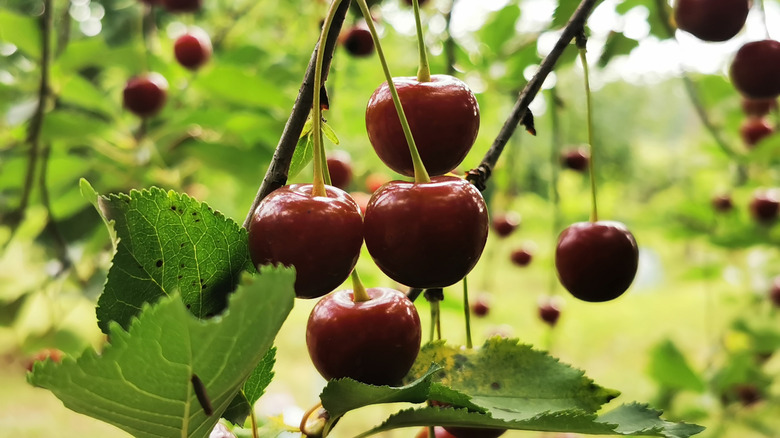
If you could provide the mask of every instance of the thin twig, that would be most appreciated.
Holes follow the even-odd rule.
[[[721,150],[729,157],[735,159],[739,159],[740,155],[736,153],[722,136],[718,128],[712,121],[702,101],[695,83],[691,77],[681,67],[680,74],[687,94],[701,122]],[[657,10],[663,27],[669,38],[675,38],[675,29],[672,27],[665,0],[655,0]]]
[[[246,229],[251,219],[252,214],[263,198],[272,191],[286,184],[290,163],[304,125],[312,106],[313,96],[315,60],[319,46],[319,42],[315,47],[306,71],[305,76],[292,110],[276,149],[272,160],[254,200],[248,212],[243,225]],[[327,78],[328,72],[340,31],[350,4],[350,0],[343,0],[336,12],[324,48],[323,81]]]
[[[486,181],[490,176],[506,144],[525,115],[530,104],[538,93],[545,79],[553,69],[559,58],[577,33],[582,32],[587,18],[599,0],[582,0],[578,7],[563,30],[561,35],[552,50],[542,62],[538,71],[526,85],[520,94],[508,118],[488,151],[478,167],[468,172],[467,179],[479,189],[483,191],[486,187]]]

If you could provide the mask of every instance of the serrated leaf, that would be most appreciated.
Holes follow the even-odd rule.
[[[461,409],[431,407],[404,410],[392,415],[382,424],[356,437],[361,438],[397,428],[434,425],[441,426],[472,427],[570,433],[609,435],[654,436],[669,438],[686,438],[702,431],[703,427],[690,424],[667,422],[659,418],[660,412],[648,409],[645,405],[631,404],[622,406],[598,418],[595,414],[575,410],[555,413],[546,413],[521,421],[505,421],[483,414]]]
[[[250,414],[252,408],[243,392],[239,391],[222,414],[222,418],[235,425],[243,425]]]
[[[300,137],[293,154],[288,172],[288,179],[295,177],[299,173],[313,160],[313,142],[311,133],[310,131],[307,135]]]
[[[690,366],[682,353],[672,341],[667,339],[654,347],[651,352],[648,370],[651,377],[661,385],[672,389],[689,390],[700,392],[704,391],[706,388],[704,381]]]
[[[105,224],[115,250],[119,240],[114,225],[114,221],[107,219],[100,210],[99,201],[99,195],[85,178],[81,178],[79,182],[81,195],[89,202],[92,204],[99,213]]]
[[[143,304],[153,302],[163,296],[178,293],[187,307],[196,317],[203,318],[217,314],[225,308],[227,294],[235,289],[241,272],[253,270],[248,251],[247,231],[220,213],[184,194],[153,188],[148,190],[98,197],[99,210],[107,221],[114,221],[114,227],[119,240],[104,290],[98,301],[97,315],[100,328],[107,333],[109,321],[115,321],[126,328],[132,317],[138,314]]]
[[[595,412],[606,402],[619,395],[619,392],[601,387],[585,376],[584,372],[562,363],[545,352],[533,350],[531,346],[519,344],[516,339],[491,338],[479,349],[465,350],[448,346],[441,342],[428,343],[422,349],[409,376],[421,375],[422,367],[433,362],[442,366],[444,371],[439,374],[440,383],[471,397],[471,403],[483,409],[495,418],[507,420],[523,420],[543,413],[577,409],[586,412]]]
[[[324,136],[330,140],[333,144],[338,145],[340,144],[338,137],[333,129],[327,123],[323,122],[321,125],[322,127],[322,131]]]
[[[211,320],[198,320],[188,311],[180,294],[164,298],[152,305],[147,305],[126,331],[114,322],[110,328],[110,341],[99,354],[90,348],[77,359],[67,357],[59,364],[49,361],[37,363],[29,379],[31,384],[49,389],[70,409],[112,424],[139,438],[182,437],[206,438],[247,378],[269,349],[276,334],[294,305],[294,271],[289,269],[264,267],[260,275],[241,287],[231,296],[228,310]],[[213,415],[206,415],[204,407],[208,403],[213,410]]]
[[[276,355],[276,347],[272,347],[266,354],[258,365],[249,376],[243,387],[243,391],[250,405],[252,405],[264,394],[267,387],[271,382],[274,376],[273,368],[275,363]]]

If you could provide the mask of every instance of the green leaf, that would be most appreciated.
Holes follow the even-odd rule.
[[[300,137],[293,155],[288,173],[288,179],[295,177],[298,174],[313,160],[313,144],[312,135],[310,131],[309,133]]]
[[[215,96],[236,104],[273,108],[283,107],[290,98],[281,91],[279,87],[263,78],[261,74],[250,70],[227,65],[221,65],[209,70],[196,79],[196,84]]]
[[[634,48],[638,46],[638,41],[627,37],[623,34],[618,32],[610,32],[601,55],[597,64],[601,67],[605,67],[615,56],[629,54]]]
[[[139,312],[143,304],[153,302],[165,295],[180,294],[183,301],[195,316],[202,318],[216,314],[224,310],[227,294],[236,288],[240,272],[253,270],[248,253],[248,239],[246,230],[220,213],[184,194],[153,188],[148,190],[98,197],[98,206],[106,221],[114,221],[114,227],[119,240],[104,290],[98,301],[97,313],[99,326],[106,333],[111,320],[126,328],[132,318]]]
[[[180,437],[206,438],[219,418],[239,391],[244,382],[269,349],[276,334],[294,305],[294,271],[267,267],[262,270],[261,275],[241,287],[232,295],[228,310],[218,317],[205,321],[192,317],[180,295],[165,298],[152,305],[147,305],[126,331],[117,324],[110,324],[110,342],[100,354],[89,348],[77,359],[66,357],[60,365],[51,361],[37,363],[29,379],[32,384],[49,389],[70,409],[112,424],[139,438]],[[210,404],[214,415],[207,415],[203,407]]]
[[[276,347],[269,349],[269,350],[244,384],[243,391],[250,405],[252,405],[264,394],[267,387],[271,382],[274,376],[273,368],[276,360]]]
[[[250,414],[252,408],[242,390],[236,395],[233,399],[222,415],[224,419],[235,425],[243,425]]]
[[[544,352],[533,350],[531,346],[519,344],[516,339],[491,338],[479,349],[467,350],[446,346],[442,341],[424,345],[409,376],[421,375],[423,368],[432,362],[443,366],[440,383],[471,397],[471,402],[497,418],[508,420],[523,420],[544,413],[575,409],[594,413],[605,403],[619,395],[618,391],[603,388],[585,376],[582,371],[562,363]]]
[[[704,381],[690,366],[682,353],[672,341],[667,339],[663,341],[653,348],[650,355],[649,372],[650,376],[661,385],[672,389],[689,390],[699,392],[703,392],[706,388]]]
[[[555,413],[545,413],[520,421],[505,421],[483,414],[461,409],[430,407],[404,410],[392,415],[382,424],[356,437],[361,438],[398,428],[430,425],[508,429],[551,432],[612,435],[653,436],[669,438],[686,438],[701,432],[704,428],[697,425],[667,422],[659,418],[660,412],[648,409],[645,405],[634,404],[624,405],[600,417],[593,414],[575,410]]]
[[[497,54],[501,54],[505,44],[512,39],[517,32],[515,28],[517,22],[520,17],[521,13],[520,7],[516,4],[509,4],[500,10],[493,12],[479,32],[479,38],[485,47]]]
[[[105,121],[93,116],[86,115],[80,112],[69,110],[58,109],[48,113],[43,123],[41,135],[43,140],[48,142],[55,141],[71,141],[82,143],[86,140],[97,137],[104,138],[108,137],[115,127]]]
[[[328,123],[323,122],[322,125],[322,131],[324,136],[330,140],[333,144],[338,145],[340,144],[338,137],[332,127],[327,124]]]
[[[626,0],[616,6],[616,12],[624,16],[627,12],[636,7],[642,7],[649,11],[648,18],[648,23],[650,27],[650,34],[661,39],[673,38],[675,35],[670,35],[667,31],[666,26],[661,19],[661,14],[658,12],[656,0]],[[668,5],[668,3],[664,2],[664,4],[667,9],[667,16],[671,16],[672,9]]]
[[[562,27],[566,25],[571,17],[574,13],[579,5],[579,0],[559,0],[559,3],[553,15],[553,21],[551,26],[553,29]]]
[[[751,346],[753,350],[759,353],[766,353],[770,354],[780,349],[780,330],[775,322],[771,320],[767,321],[738,319],[732,323],[732,329],[742,333],[749,337]]]
[[[70,103],[83,108],[100,112],[106,115],[113,115],[119,112],[119,104],[112,104],[110,99],[106,99],[106,91],[101,91],[92,83],[79,75],[75,74],[63,79],[59,98],[64,102]]]
[[[0,10],[0,41],[13,44],[28,55],[34,58],[39,58],[41,50],[41,32],[37,20],[34,18],[14,13],[7,10]]]

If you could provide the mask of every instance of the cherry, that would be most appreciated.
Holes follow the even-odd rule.
[[[140,117],[150,117],[158,113],[163,107],[167,98],[168,84],[167,80],[161,75],[157,73],[147,73],[128,80],[123,91],[123,103],[125,108]]]
[[[580,172],[584,172],[588,167],[590,159],[590,154],[587,147],[576,147],[578,148],[573,148],[562,151],[561,156],[562,167]]]
[[[367,207],[364,226],[366,246],[378,267],[393,280],[410,287],[427,288],[439,288],[451,285],[461,280],[477,264],[485,245],[488,232],[488,218],[486,206],[481,194],[473,185],[462,179],[450,176],[433,177],[430,183],[417,183],[394,181],[383,186],[374,193]]]
[[[475,302],[471,304],[471,311],[475,316],[480,317],[486,317],[490,310],[490,301],[488,296],[483,294],[478,297]]]
[[[370,55],[375,51],[374,42],[371,33],[365,25],[355,25],[345,31],[341,38],[341,42],[349,54],[358,57],[365,57]]]
[[[733,390],[737,398],[743,406],[747,407],[752,405],[760,401],[763,397],[762,393],[755,385],[749,384],[741,384],[735,386]]]
[[[753,196],[749,205],[749,209],[753,218],[758,222],[764,224],[768,224],[774,222],[777,218],[780,211],[780,201],[774,189],[769,191],[757,191]]]
[[[34,363],[39,361],[43,361],[47,359],[50,359],[55,362],[61,362],[64,356],[64,354],[61,350],[53,348],[48,348],[39,351],[29,358],[26,362],[25,367],[30,373],[33,369]]]
[[[168,12],[175,13],[196,12],[201,8],[202,0],[161,0],[163,5]]]
[[[352,174],[351,159],[349,155],[346,151],[336,151],[327,157],[327,163],[332,186],[334,186],[345,190],[351,182],[353,173]]]
[[[778,108],[777,99],[773,98],[767,99],[752,99],[743,97],[741,103],[743,111],[747,116],[757,117],[761,117],[765,116]]]
[[[522,267],[529,265],[533,258],[533,254],[528,249],[524,248],[519,248],[512,251],[510,255],[510,258],[513,264]]]
[[[409,372],[417,356],[421,343],[421,325],[415,306],[402,292],[387,288],[370,288],[366,290],[370,300],[354,302],[352,290],[336,291],[322,298],[314,307],[308,320],[306,335],[306,342],[310,356],[316,368],[325,379],[331,379],[347,377],[372,385],[395,385]]]
[[[602,302],[612,300],[623,294],[633,282],[638,266],[638,248],[634,237],[622,223],[607,221],[581,222],[570,225],[560,234],[555,255],[555,263],[559,279],[565,288],[576,298],[590,302]]]
[[[776,277],[773,281],[772,286],[769,292],[769,297],[771,301],[775,307],[780,307],[780,277]]]
[[[556,325],[561,313],[559,300],[553,298],[550,298],[540,301],[538,308],[538,314],[540,319],[552,327]]]
[[[757,99],[775,99],[780,93],[780,42],[773,40],[761,40],[746,43],[737,51],[730,68],[730,78],[735,88],[748,98]]]
[[[206,63],[210,58],[212,54],[212,46],[210,38],[206,32],[198,28],[194,28],[189,32],[177,38],[174,44],[174,51],[175,57],[180,64],[186,68],[192,70],[196,70]]]
[[[454,77],[445,75],[433,75],[431,82],[419,82],[415,77],[399,77],[393,79],[410,126],[413,137],[425,167],[431,176],[445,174],[456,168],[466,156],[475,141],[479,128],[479,108],[475,96],[465,83]],[[375,90],[368,103],[366,113],[366,126],[369,138],[379,158],[391,169],[406,176],[414,176],[411,155],[386,81]]]
[[[674,10],[675,20],[679,29],[689,32],[701,40],[713,42],[725,41],[731,39],[744,27],[750,6],[748,0],[677,0]]]
[[[448,432],[442,427],[436,426],[434,429],[434,438],[457,438]],[[429,430],[427,427],[423,427],[414,438],[429,438]]]
[[[373,193],[377,190],[383,185],[391,180],[387,175],[380,173],[371,173],[366,177],[365,182],[366,189],[368,193]]]
[[[713,197],[711,201],[712,206],[715,211],[720,212],[727,212],[733,210],[733,202],[731,196],[727,194],[720,194]]]
[[[507,212],[509,213],[500,214],[495,216],[492,221],[492,225],[493,229],[499,237],[506,237],[512,233],[520,225],[520,215],[514,212]]]
[[[745,120],[741,126],[740,130],[740,134],[744,143],[751,148],[758,144],[763,139],[769,136],[774,132],[774,128],[769,122],[762,118],[754,118],[752,117]]]
[[[502,435],[506,432],[506,429],[483,428],[473,427],[459,427],[447,426],[443,428],[456,438],[496,438]]]
[[[327,196],[312,196],[312,184],[294,184],[277,189],[266,197],[257,207],[248,226],[250,255],[255,265],[273,264],[293,265],[296,269],[295,293],[300,298],[315,298],[332,291],[348,278],[357,261],[362,243],[362,217],[359,207],[346,192],[331,186],[326,186]]]

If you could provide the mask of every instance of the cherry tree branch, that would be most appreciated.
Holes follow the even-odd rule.
[[[297,97],[276,149],[272,160],[247,215],[243,225],[246,228],[250,222],[253,213],[262,199],[274,190],[285,185],[287,181],[290,163],[304,125],[312,107],[313,95],[315,62],[319,46],[318,42],[313,52]],[[323,82],[327,76],[339,34],[346,16],[351,0],[343,0],[339,6],[336,12],[324,46]]]
[[[538,71],[526,85],[519,95],[517,100],[508,118],[488,151],[477,168],[470,170],[467,174],[467,179],[480,190],[484,190],[487,182],[505,146],[526,114],[528,107],[540,90],[545,79],[553,69],[559,58],[575,36],[583,32],[587,18],[599,0],[582,0],[574,13],[563,30],[561,35],[552,50],[542,62]]]

